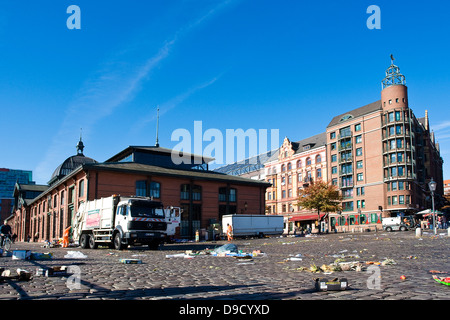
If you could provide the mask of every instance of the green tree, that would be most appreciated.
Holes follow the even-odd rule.
[[[298,201],[298,205],[304,208],[311,210],[317,210],[318,217],[318,221],[321,222],[320,215],[321,212],[329,213],[330,212],[334,212],[342,210],[341,204],[342,196],[340,195],[338,187],[329,183],[322,181],[316,181],[318,182],[311,183],[300,191]],[[320,227],[319,232],[320,234]]]

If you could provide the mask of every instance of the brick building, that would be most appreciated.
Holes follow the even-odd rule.
[[[405,214],[412,214],[430,206],[429,199],[428,182],[433,178],[438,184],[436,194],[443,195],[443,161],[440,156],[439,145],[434,141],[434,137],[430,130],[427,111],[424,118],[417,118],[409,106],[406,82],[398,67],[391,62],[391,66],[387,69],[385,78],[382,82],[381,100],[339,115],[333,118],[326,128],[328,168],[329,179],[340,188],[343,198],[343,211],[330,215],[331,229],[344,230],[366,228],[372,225],[379,226],[382,217],[395,216],[400,213]]]
[[[207,163],[213,159],[199,157],[194,155],[183,155],[193,160],[176,166],[171,159],[172,150],[158,147],[145,147],[133,146],[125,149],[103,163],[99,163],[92,159],[84,156],[78,145],[78,155],[70,157],[57,168],[50,181],[47,189],[21,209],[16,210],[14,226],[23,226],[15,230],[20,240],[25,240],[30,234],[35,241],[51,240],[61,238],[66,227],[71,225],[79,206],[82,202],[118,194],[125,196],[147,196],[159,200],[166,206],[181,206],[184,210],[181,219],[181,237],[192,238],[196,230],[208,227],[211,222],[220,221],[222,215],[235,213],[264,214],[264,196],[267,183],[209,171]]]

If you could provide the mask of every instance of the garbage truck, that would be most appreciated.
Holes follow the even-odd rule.
[[[177,207],[172,207],[164,208],[162,203],[146,197],[125,197],[118,195],[111,195],[113,196],[92,200],[81,204],[76,214],[73,225],[73,241],[83,248],[95,249],[100,244],[107,245],[118,250],[124,249],[131,245],[148,245],[150,249],[157,249],[164,242],[174,236],[179,226],[182,210]]]
[[[230,224],[232,228],[233,237],[251,237],[253,236],[262,237],[266,235],[280,235],[283,233],[284,225],[284,218],[280,215],[258,215],[238,214],[222,215],[222,230],[223,234],[227,234],[227,225]]]

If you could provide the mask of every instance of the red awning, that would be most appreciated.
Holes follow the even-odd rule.
[[[318,220],[318,214],[302,214],[294,216],[289,219],[290,222],[301,221],[314,220]],[[320,218],[321,218],[327,214],[328,213],[320,213]]]

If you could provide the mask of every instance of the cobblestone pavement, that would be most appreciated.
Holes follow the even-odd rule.
[[[129,300],[153,299],[258,300],[423,300],[450,300],[450,288],[434,281],[429,270],[436,270],[450,273],[449,252],[449,238],[446,231],[437,237],[426,231],[421,238],[416,238],[413,231],[388,233],[383,232],[348,233],[321,235],[306,237],[278,237],[258,239],[244,239],[232,241],[244,252],[259,250],[265,254],[249,260],[207,255],[198,255],[191,259],[180,257],[166,259],[166,255],[183,253],[187,250],[212,249],[226,243],[225,241],[192,243],[169,244],[156,251],[136,247],[121,251],[104,248],[93,250],[74,248],[43,248],[38,243],[14,243],[13,249],[53,253],[53,260],[14,260],[10,257],[0,257],[0,266],[15,273],[18,267],[34,273],[31,281],[8,280],[0,284],[0,300],[22,300],[112,299]],[[380,286],[374,289],[368,289],[368,277],[376,278],[378,274],[366,271],[342,271],[327,275],[303,271],[301,267],[309,268],[313,264],[318,266],[331,263],[343,256],[345,261],[383,261],[387,258],[394,260],[396,264],[379,266]],[[313,279],[318,277],[335,278],[348,278],[349,290],[319,292],[314,289]],[[48,277],[35,275],[37,268],[75,264],[80,272],[79,277],[62,276]],[[68,251],[79,251],[87,255],[86,259],[64,259]],[[125,258],[142,260],[142,264],[123,264],[118,261]],[[287,260],[301,253],[301,260]],[[69,284],[77,284],[76,279],[80,279],[78,287]],[[399,279],[402,275],[406,276],[405,280]]]

